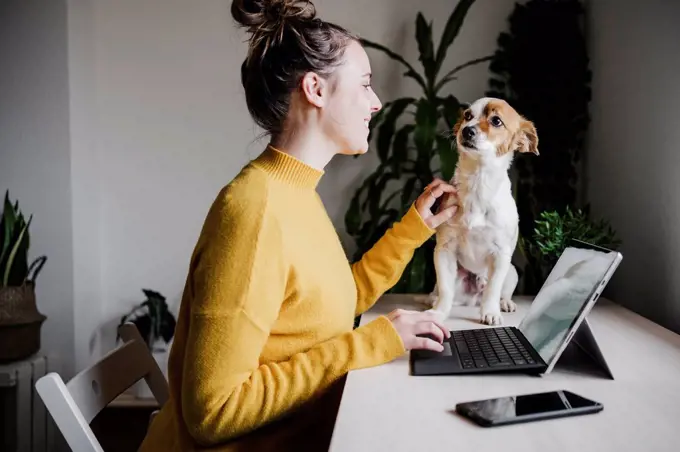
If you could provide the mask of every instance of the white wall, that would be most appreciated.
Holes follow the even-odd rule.
[[[260,152],[264,143],[255,141],[259,133],[248,116],[238,72],[247,47],[244,33],[235,27],[229,12],[230,1],[207,1],[195,2],[158,0],[103,2],[69,0],[69,65],[71,77],[73,199],[75,279],[76,347],[79,366],[87,362],[91,353],[98,354],[112,346],[114,329],[119,317],[141,298],[143,286],[161,291],[176,309],[182,290],[190,256],[207,209],[220,188],[232,179],[242,165]],[[341,24],[370,39],[385,43],[417,64],[414,23],[418,9],[435,22],[435,37],[439,36],[454,3],[449,1],[407,2],[393,0],[336,2],[321,0],[314,2],[321,17]],[[513,5],[512,1],[480,0],[473,7],[458,40],[451,49],[445,70],[464,61],[494,52],[496,36],[504,27]],[[336,158],[328,168],[319,188],[330,214],[342,234],[345,210],[359,180],[371,171],[376,161],[373,155],[360,159]],[[403,83],[401,66],[371,51],[376,89],[383,101],[409,93],[416,94],[413,83]],[[485,66],[468,70],[451,88],[464,101],[483,95],[488,77]]]
[[[45,254],[48,259],[37,279],[36,290],[38,309],[48,317],[42,328],[42,343],[44,350],[59,359],[62,370],[68,374],[73,367],[74,327],[71,216],[70,158],[69,153],[69,98],[68,85],[66,1],[37,2],[12,0],[0,2],[0,192],[3,199],[7,188],[13,201],[18,199],[21,208],[26,216],[33,214],[33,221],[30,226],[31,240],[29,259]]]
[[[622,252],[624,259],[611,284],[611,296],[617,301],[680,333],[680,231],[680,153],[678,147],[680,140],[680,89],[677,82],[680,69],[680,29],[677,25],[680,14],[680,3],[661,0],[643,2],[623,2],[612,0],[591,1],[590,31],[593,81],[592,121],[588,151],[589,196],[595,215],[610,219],[623,240]]]

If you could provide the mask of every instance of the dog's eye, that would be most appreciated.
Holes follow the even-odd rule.
[[[495,127],[499,127],[503,125],[502,121],[501,120],[498,116],[495,116],[491,118],[489,122]]]
[[[465,121],[469,121],[473,119],[473,116],[471,112],[470,111],[466,111],[464,114],[464,119]]]

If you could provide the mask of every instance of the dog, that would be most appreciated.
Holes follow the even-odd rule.
[[[539,155],[537,131],[533,123],[522,116],[504,100],[485,97],[475,101],[465,110],[453,129],[459,153],[459,157],[451,183],[456,189],[456,194],[442,201],[442,209],[457,203],[458,209],[455,215],[437,228],[434,258],[436,285],[430,297],[431,310],[441,318],[448,317],[453,304],[480,305],[480,322],[489,325],[500,325],[503,321],[501,311],[512,312],[517,309],[512,299],[518,280],[517,269],[510,263],[517,244],[519,229],[519,218],[508,173],[516,152]]]

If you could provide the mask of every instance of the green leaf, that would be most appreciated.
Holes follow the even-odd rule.
[[[409,136],[416,126],[412,124],[408,124],[404,126],[395,134],[393,142],[393,163],[392,167],[398,178],[401,176],[402,164],[408,160],[408,150]]]
[[[440,91],[442,87],[446,85],[449,82],[457,78],[453,76],[463,69],[475,65],[488,61],[492,60],[493,56],[488,56],[486,57],[478,58],[457,66],[450,71],[435,85],[434,90],[435,94]]]
[[[437,150],[439,155],[442,177],[445,181],[450,181],[453,177],[458,158],[458,154],[455,148],[455,143],[443,136],[437,135],[436,139],[437,141]]]
[[[469,9],[474,2],[474,0],[460,0],[451,14],[445,26],[439,46],[437,50],[435,61],[435,75],[439,73],[449,47],[451,45],[458,34]]]
[[[381,197],[380,194],[383,193],[388,183],[393,180],[397,179],[396,175],[391,172],[385,172],[381,177],[377,183],[375,189],[378,194],[377,196],[373,196],[369,198],[369,217],[374,219],[380,217],[380,209],[379,209]]]
[[[434,46],[432,36],[432,25],[427,23],[423,15],[419,12],[417,15],[416,24],[416,39],[418,44],[419,54],[419,59],[421,62],[424,69],[427,86],[430,87],[434,84],[434,71],[435,67],[434,54]]]
[[[451,130],[459,119],[461,114],[461,106],[457,98],[452,95],[448,95],[447,97],[437,99],[439,104],[441,105],[441,114],[443,117],[449,130]]]
[[[2,220],[2,228],[0,233],[3,233],[2,251],[0,254],[0,262],[5,259],[11,245],[11,238],[14,232],[13,232],[16,219],[14,208],[9,200],[8,191],[7,191],[5,196]]]
[[[23,277],[19,278],[22,280],[17,283],[17,275],[21,276],[21,271],[22,259],[23,257],[23,265],[26,265],[26,257],[25,240],[26,232],[31,223],[32,215],[20,231],[8,256],[3,277],[3,286],[14,285],[20,285],[23,281]],[[26,269],[25,268],[23,272],[24,277],[26,273]],[[14,270],[15,265],[18,270]],[[12,279],[9,278],[11,274]]]
[[[432,154],[434,139],[435,141],[437,122],[437,115],[436,106],[423,97],[418,103],[416,115],[416,127],[414,133],[414,141],[420,157],[427,159],[428,164]]]
[[[401,203],[405,210],[413,202],[412,197],[416,184],[418,181],[418,177],[411,177],[405,184],[403,189],[401,193]]]
[[[368,48],[372,48],[383,52],[393,59],[403,64],[408,70],[404,75],[415,79],[418,84],[425,90],[427,90],[426,84],[422,77],[404,58],[382,45],[373,42],[363,38],[361,38],[360,41],[363,46]]]
[[[385,114],[383,122],[379,127],[377,141],[377,149],[379,158],[383,162],[387,160],[389,153],[390,146],[394,133],[397,120],[409,105],[410,105],[416,100],[412,98],[400,98],[393,102],[389,111]]]

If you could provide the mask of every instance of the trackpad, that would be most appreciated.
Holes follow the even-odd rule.
[[[444,341],[443,344],[444,350],[439,354],[442,356],[451,356],[452,354],[452,352],[450,344],[448,341]]]

